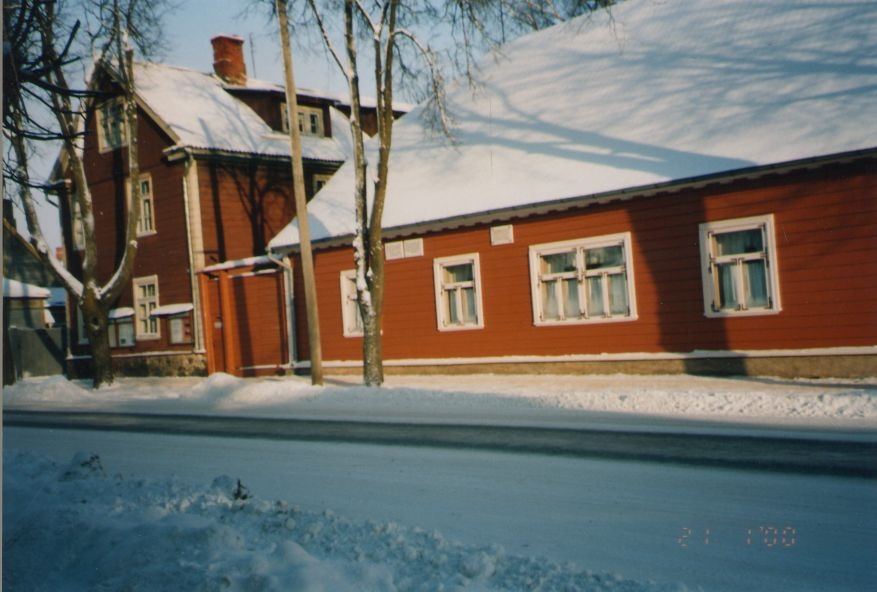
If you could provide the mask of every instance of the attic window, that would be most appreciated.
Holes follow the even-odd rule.
[[[331,175],[325,174],[313,174],[313,182],[312,189],[314,195],[321,190],[331,178]]]
[[[308,136],[321,137],[325,137],[325,132],[323,124],[323,110],[318,107],[298,106],[298,117],[299,129],[302,135]],[[281,105],[281,110],[282,132],[289,132],[288,112],[285,101]]]
[[[121,147],[126,144],[126,138],[124,122],[124,104],[121,98],[116,98],[105,101],[96,108],[96,121],[98,133],[99,152],[107,152]]]

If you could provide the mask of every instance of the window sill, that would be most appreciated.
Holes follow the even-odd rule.
[[[135,344],[136,346],[136,342],[147,341],[156,341],[160,339],[162,337],[159,335],[138,335],[135,340]]]
[[[780,314],[781,309],[755,309],[757,310],[733,311],[723,312],[705,311],[704,316],[708,318],[726,318],[745,317],[768,316]]]
[[[462,325],[442,326],[438,327],[439,332],[454,332],[476,330],[484,329],[484,324]]]
[[[630,322],[638,320],[638,316],[634,316],[624,317],[600,318],[557,320],[543,321],[545,320],[538,320],[534,321],[534,326],[541,327],[558,327],[569,326],[590,325],[615,323]]]

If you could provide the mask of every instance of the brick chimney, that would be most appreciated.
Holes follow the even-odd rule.
[[[216,35],[211,40],[214,58],[213,65],[215,74],[227,83],[237,85],[245,85],[247,80],[246,70],[243,53],[243,38],[233,35]]]

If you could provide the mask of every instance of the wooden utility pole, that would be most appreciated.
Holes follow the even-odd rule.
[[[293,185],[299,231],[300,251],[304,285],[310,352],[312,385],[323,385],[322,356],[313,257],[311,247],[301,152],[301,140],[298,122],[298,109],[287,14],[287,0],[275,0],[275,6],[279,23],[285,78],[287,112],[289,124]]]

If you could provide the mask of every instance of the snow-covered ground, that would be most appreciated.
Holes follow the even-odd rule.
[[[388,376],[384,388],[368,388],[359,385],[360,377],[333,377],[322,387],[311,386],[308,377],[242,379],[218,372],[206,379],[190,378],[122,378],[112,385],[94,392],[86,382],[69,381],[60,377],[27,380],[4,390],[5,409],[103,411],[391,421],[577,427],[595,423],[603,427],[623,427],[683,429],[742,429],[753,426],[813,429],[877,430],[877,378],[858,380],[789,380],[777,378],[722,378],[668,375],[660,376],[601,375],[592,376],[538,375]]]
[[[274,443],[136,434],[45,431],[9,427],[4,432],[3,585],[6,590],[516,590],[774,590],[857,590],[877,576],[871,557],[876,553],[877,489],[871,480],[693,469],[685,467],[465,451],[395,450],[391,447],[314,443]],[[599,425],[708,430],[787,430],[872,439],[877,433],[877,381],[803,381],[647,376],[391,377],[382,390],[356,386],[354,378],[314,388],[303,378],[245,380],[219,374],[206,379],[124,379],[98,392],[59,378],[29,380],[4,390],[5,409],[82,410],[556,426]],[[155,441],[173,471],[148,470],[122,449],[144,456]],[[265,477],[250,462],[280,473]]]

